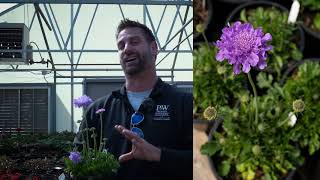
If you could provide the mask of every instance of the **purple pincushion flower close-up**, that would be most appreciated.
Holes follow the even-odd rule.
[[[70,151],[69,159],[74,163],[72,164],[77,164],[81,161],[81,157],[80,153],[76,151],[72,151],[71,153]]]
[[[75,106],[80,108],[81,107],[85,107],[91,104],[93,101],[91,98],[85,95],[83,95],[76,99],[74,99],[73,103]]]
[[[250,23],[246,23],[242,24],[241,22],[237,21],[233,25],[229,27],[225,27],[222,31],[223,33],[220,39],[215,44],[219,50],[215,58],[220,62],[227,58],[229,64],[233,65],[233,72],[238,75],[241,71],[241,65],[243,72],[248,73],[252,67],[258,67],[259,69],[263,69],[267,66],[266,62],[267,56],[266,52],[272,49],[271,45],[267,44],[267,42],[272,40],[272,36],[268,33],[264,34],[261,28],[254,28]]]

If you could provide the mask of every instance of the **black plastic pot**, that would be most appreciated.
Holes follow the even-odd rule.
[[[296,63],[294,64],[289,68],[285,71],[280,81],[280,85],[282,86],[284,84],[288,77],[290,77],[293,72],[299,67],[299,65],[303,64],[305,62],[309,61],[320,62],[320,58],[309,58],[298,62],[294,62]]]
[[[318,33],[314,31],[304,24],[302,22],[302,26],[304,30],[306,33],[306,45],[305,49],[303,53],[306,58],[315,57],[320,57],[319,47],[320,41],[320,33]]]
[[[256,0],[216,0],[219,2],[227,4],[238,4],[236,5],[240,4],[254,1]]]
[[[260,6],[272,6],[277,8],[283,11],[287,11],[288,13],[288,9],[282,5],[274,2],[268,1],[251,1],[246,3],[245,3],[238,6],[230,13],[225,22],[225,26],[226,24],[227,26],[228,22],[232,22],[236,17],[239,17],[241,10],[246,8],[248,9]],[[298,46],[300,51],[303,52],[303,51],[305,47],[305,35],[302,27],[298,24],[297,28],[298,28],[299,35],[299,39]]]
[[[205,132],[207,133],[205,134],[209,134],[209,132],[211,129],[214,123],[214,120],[210,121],[202,119],[193,119],[193,128],[194,128],[200,131]]]
[[[206,0],[205,2],[205,4],[206,2],[205,7],[207,11],[207,18],[203,25],[204,25],[204,27],[205,31],[206,31],[208,27],[210,22],[212,21],[213,13],[213,8],[212,1],[210,0]],[[200,35],[202,34],[194,30],[194,34],[193,37],[194,41],[204,41],[203,37]],[[194,27],[196,27],[197,23],[196,25],[194,21]],[[196,12],[194,12],[194,17],[196,14]],[[197,1],[201,1],[203,0],[199,0]],[[195,9],[193,10],[195,11]]]

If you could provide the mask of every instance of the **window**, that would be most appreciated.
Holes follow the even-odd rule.
[[[16,133],[17,128],[20,128],[22,133],[24,132],[33,133],[48,133],[49,127],[49,93],[50,89],[49,87],[43,88],[0,88],[0,132],[7,132]]]

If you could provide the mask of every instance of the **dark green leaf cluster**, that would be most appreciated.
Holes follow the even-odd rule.
[[[302,8],[306,8],[314,11],[320,10],[320,1],[318,0],[301,0],[303,1],[299,1],[301,5]]]
[[[289,135],[292,141],[299,143],[301,147],[308,149],[309,154],[313,154],[315,151],[320,149],[320,127],[320,119],[319,115],[320,111],[320,91],[319,93],[320,85],[319,81],[320,77],[320,67],[319,63],[311,62],[307,61],[301,65],[300,64],[299,70],[294,76],[287,81],[284,87],[284,91],[286,103],[289,104],[292,100],[297,99],[303,99],[306,107],[304,112],[300,113],[298,116],[299,121],[293,130]]]
[[[215,58],[216,53],[217,49],[212,46],[208,46],[205,44],[201,44],[198,49],[193,51],[193,60],[194,78],[193,82],[194,89],[193,94],[195,103],[194,104],[194,112],[203,112],[203,110],[209,106],[213,106],[217,105],[221,106],[226,105],[231,105],[231,106],[235,104],[236,98],[232,92],[236,92],[243,89],[244,85],[242,82],[243,76],[235,76],[232,71],[232,67],[227,65],[227,62],[218,62]]]

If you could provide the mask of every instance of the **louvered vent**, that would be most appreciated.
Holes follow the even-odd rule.
[[[29,41],[29,29],[22,23],[0,23],[0,64],[28,64],[28,60],[33,58],[32,57],[32,52],[28,52],[25,50],[30,49],[32,47],[28,45]],[[20,52],[14,52],[18,50],[22,51]]]

